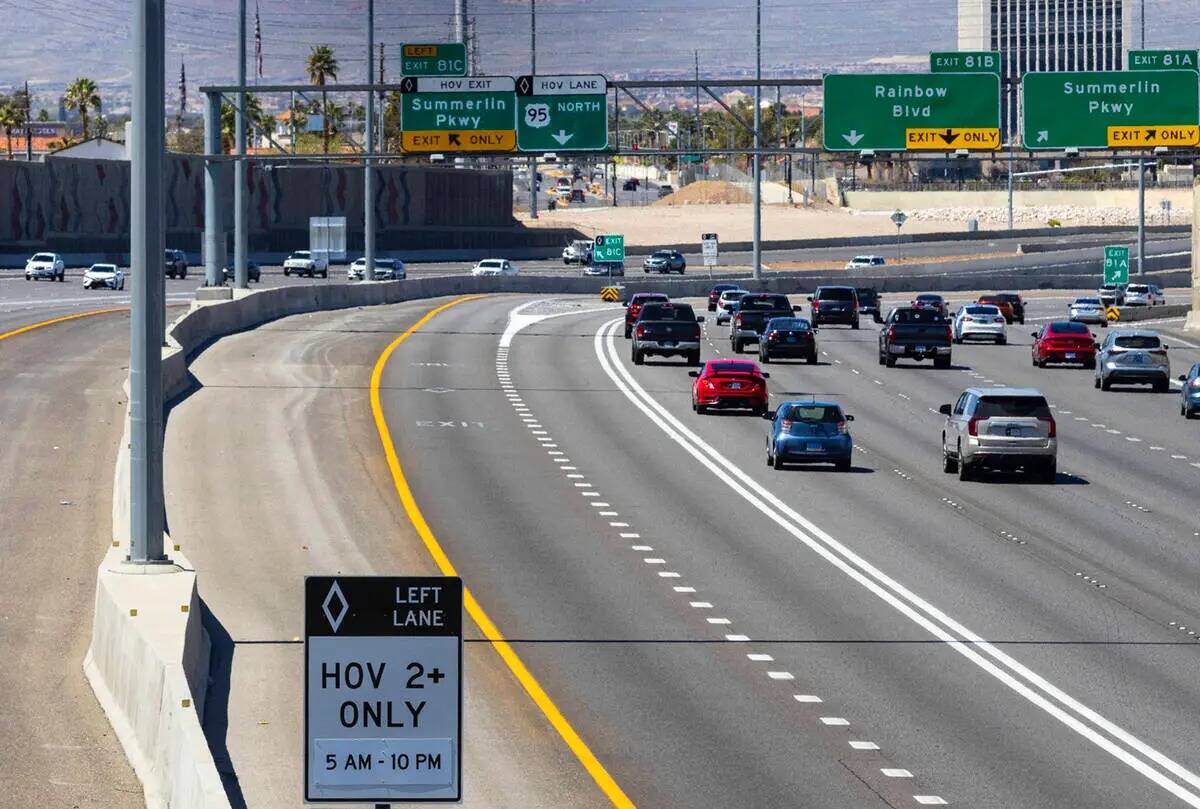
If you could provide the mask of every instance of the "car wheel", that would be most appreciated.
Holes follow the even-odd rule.
[[[934,359],[934,367],[938,369],[947,369],[951,367],[951,362],[950,358],[944,358],[938,357]]]
[[[283,273],[286,276],[290,276],[290,269],[284,266]]]
[[[769,364],[770,360],[769,353],[760,350],[759,357],[761,364]]]
[[[754,407],[752,411],[753,415],[760,418],[765,415],[767,411],[767,407],[764,405]]]
[[[644,365],[644,358],[643,353],[635,349],[634,349],[632,353],[632,360],[635,365]]]
[[[1101,389],[1101,379],[1099,375],[1094,376],[1094,389]]]
[[[996,345],[1003,346],[1007,345],[1007,339],[1004,337],[1000,337],[996,341]]]
[[[896,363],[896,357],[890,356],[886,356],[884,362],[886,367],[891,368],[895,367]]]
[[[962,340],[961,336],[954,336],[951,341],[955,344],[961,345],[962,344]]]
[[[627,326],[624,329],[624,339],[630,339],[631,337],[632,331],[631,327]]]
[[[1165,378],[1155,382],[1153,386],[1154,393],[1162,393],[1169,392],[1170,388],[1169,379]]]
[[[1096,367],[1096,362],[1093,358],[1092,360],[1086,360],[1083,364],[1084,369],[1089,369],[1094,370]]]
[[[854,319],[856,320],[852,321],[851,326],[852,330],[857,330],[860,328],[859,319]]]
[[[57,281],[61,282],[65,282],[65,271],[59,273]]]
[[[697,404],[695,408],[696,413],[703,415],[707,413],[708,409],[706,405]]]
[[[170,271],[167,272],[167,277],[170,279],[174,280],[175,278],[175,273]]]
[[[969,464],[958,455],[957,465],[958,479],[961,481],[970,481],[973,476],[973,470]]]
[[[807,363],[814,366],[817,362],[817,357],[815,353],[807,356]]]
[[[701,358],[700,351],[698,350],[693,352],[689,356],[689,364],[693,366],[701,366]]]
[[[738,354],[742,352],[743,345],[741,341],[734,339],[736,340],[731,340],[731,349],[732,353]]]
[[[783,458],[777,454],[774,454],[770,459],[772,468],[778,470],[782,470],[784,466]]]
[[[187,269],[184,269],[180,271],[179,276],[180,280],[185,280],[187,276]]]
[[[875,314],[873,317],[874,322],[877,324],[882,324],[883,320],[880,314]]]
[[[1192,419],[1196,418],[1196,410],[1190,407],[1186,407],[1183,414],[1186,419]]]
[[[1099,387],[1103,391],[1109,391],[1111,388],[1111,381],[1107,378],[1101,377],[1099,381],[1100,383]]]
[[[851,462],[849,458],[836,461],[835,467],[838,472],[849,472],[851,469]]]
[[[1055,483],[1057,475],[1057,468],[1056,459],[1052,459],[1044,462],[1037,467],[1035,472],[1037,479],[1044,483]]]
[[[120,290],[123,291],[125,287],[125,283],[124,280],[122,280],[119,287]]]
[[[943,448],[943,472],[948,474],[957,472],[958,466],[957,459],[953,457]]]

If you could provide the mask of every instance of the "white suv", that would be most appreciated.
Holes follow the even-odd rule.
[[[1162,290],[1157,285],[1143,284],[1129,284],[1125,290],[1124,306],[1153,306],[1162,305],[1166,303]]]
[[[60,255],[52,253],[37,253],[27,260],[25,268],[25,280],[38,280],[43,279],[62,282],[65,280],[65,263]]]
[[[285,261],[283,265],[283,270],[285,277],[294,274],[313,277],[319,274],[322,278],[328,278],[328,259],[322,254],[304,250],[300,250],[292,253]]]

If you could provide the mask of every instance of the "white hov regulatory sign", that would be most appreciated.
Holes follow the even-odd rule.
[[[454,577],[307,577],[305,584],[305,725],[306,731],[305,802],[385,802],[452,801],[461,800],[462,580]]]
[[[529,87],[518,86],[518,92],[524,95],[538,96],[547,95],[607,95],[607,80],[604,75],[592,75],[544,76],[537,76],[521,77],[529,81]]]
[[[704,264],[708,266],[715,266],[717,262],[719,251],[719,245],[718,234],[714,233],[704,233],[702,237],[701,245]]]
[[[498,76],[496,77],[419,77],[415,79],[415,91],[419,93],[464,93],[487,92],[515,92],[515,80],[511,77]]]

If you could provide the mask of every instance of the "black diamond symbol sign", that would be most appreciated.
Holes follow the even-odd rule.
[[[531,95],[532,87],[531,77],[527,76],[522,76],[518,79],[517,86],[517,91],[518,95],[526,96]]]
[[[339,585],[335,579],[322,605],[322,609],[333,631],[337,632],[348,611],[348,603]]]

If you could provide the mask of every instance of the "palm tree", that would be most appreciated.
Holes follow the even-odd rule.
[[[12,101],[7,100],[0,104],[0,126],[4,129],[7,142],[7,155],[9,160],[13,159],[12,138],[12,129],[24,123],[24,115],[23,110],[18,109]]]
[[[64,100],[67,107],[78,111],[81,122],[83,140],[87,139],[89,135],[89,109],[100,110],[101,100],[96,83],[88,77],[77,77],[67,88]]]
[[[309,79],[314,85],[323,86],[330,80],[336,81],[338,76],[338,63],[331,47],[324,45],[312,46],[306,61],[306,72]],[[330,134],[327,93],[322,90],[322,110],[323,140],[324,152],[329,153],[329,138]]]
[[[274,121],[273,117],[264,111],[258,97],[251,93],[246,93],[245,120],[248,138],[256,130],[269,132]],[[235,143],[236,119],[234,106],[228,103],[222,103],[221,114],[221,125],[223,150],[231,152]]]

